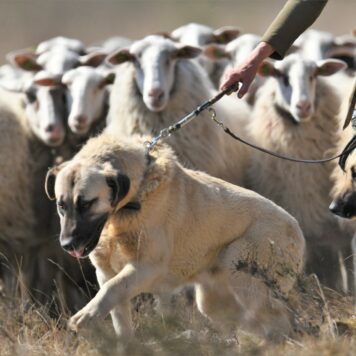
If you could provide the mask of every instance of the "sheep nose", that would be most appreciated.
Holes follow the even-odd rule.
[[[153,88],[148,92],[148,96],[154,98],[156,100],[161,100],[163,97],[164,93],[162,89],[158,88]]]
[[[47,125],[45,128],[45,132],[51,132],[55,130],[55,125],[53,124],[49,124],[51,125]]]
[[[303,101],[299,101],[296,106],[297,108],[303,112],[309,112],[311,108],[311,104],[310,101],[304,100]]]
[[[88,119],[85,115],[79,115],[75,117],[74,116],[74,120],[77,124],[81,125],[85,125],[87,123]]]

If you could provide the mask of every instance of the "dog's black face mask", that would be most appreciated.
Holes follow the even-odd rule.
[[[352,219],[356,217],[356,192],[352,191],[349,191],[341,197],[334,200],[329,207],[330,211],[334,214],[343,218]]]
[[[88,256],[94,249],[97,245],[99,241],[102,231],[108,218],[108,214],[102,214],[104,215],[96,216],[90,219],[86,219],[78,218],[72,226],[67,226],[65,216],[61,221],[61,228],[60,241],[62,248],[74,257],[83,258]]]
[[[57,197],[57,209],[60,216],[61,227],[60,240],[61,246],[70,254],[75,257],[80,258],[87,257],[97,245],[109,215],[121,200],[128,194],[130,187],[130,180],[126,175],[119,173],[106,174],[99,170],[92,168],[86,169],[79,165],[70,165],[61,172],[58,169],[50,171],[47,176],[46,185],[46,190],[49,197]]]

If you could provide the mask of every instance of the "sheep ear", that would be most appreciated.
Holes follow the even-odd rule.
[[[317,62],[317,66],[316,75],[325,76],[329,76],[347,67],[346,63],[340,60],[333,59],[329,59],[327,60],[322,60]]]
[[[339,46],[343,46],[351,48],[355,48],[356,46],[356,39],[354,34],[354,36],[350,35],[343,35],[336,37],[334,40],[334,45]]]
[[[94,52],[92,52],[82,56],[79,59],[79,61],[82,65],[96,67],[100,65],[105,59],[107,55],[106,53],[98,51]]]
[[[176,42],[177,40],[171,36],[171,34],[167,32],[158,32],[153,35],[164,37],[163,38],[172,40],[172,41]]]
[[[214,38],[214,42],[221,44],[225,44],[233,40],[238,37],[241,31],[239,28],[227,26],[225,26],[221,28],[214,31],[213,34]]]
[[[264,77],[273,76],[277,76],[279,75],[279,71],[275,68],[273,63],[269,61],[265,61],[259,66],[258,70],[258,74]]]
[[[42,69],[42,66],[37,63],[37,57],[35,53],[33,51],[29,50],[21,50],[17,51],[8,53],[6,57],[9,62],[15,66],[27,71],[38,71]]]
[[[116,75],[115,72],[111,71],[112,72],[108,72],[104,77],[102,81],[99,85],[99,88],[103,88],[104,86],[113,84],[115,80]]]
[[[59,75],[54,75],[46,71],[41,71],[37,73],[36,74],[33,79],[33,83],[42,86],[58,86],[62,84],[61,81],[61,76]]]
[[[178,47],[174,52],[172,56],[174,58],[183,58],[187,59],[194,58],[201,54],[202,52],[203,51],[199,48],[191,46],[185,45]]]
[[[111,64],[116,65],[122,64],[122,63],[130,61],[134,61],[135,58],[133,54],[132,55],[128,49],[121,49],[111,54],[107,57],[106,61]]]
[[[203,54],[208,58],[212,60],[230,59],[231,57],[229,53],[225,51],[225,49],[223,46],[217,45],[212,44],[212,45],[205,46],[203,49]]]
[[[115,175],[106,175],[106,180],[107,184],[111,190],[111,203],[112,207],[114,207],[128,194],[130,187],[130,179],[124,174],[119,173]]]
[[[56,199],[55,192],[55,184],[56,178],[58,174],[64,167],[69,162],[65,162],[57,166],[55,166],[49,169],[46,176],[45,183],[45,190],[46,194],[50,200],[54,200]]]

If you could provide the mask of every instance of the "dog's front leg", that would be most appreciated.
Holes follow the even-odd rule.
[[[131,317],[131,307],[130,302],[126,303],[120,303],[113,308],[110,312],[114,328],[116,334],[124,339],[128,338],[128,339],[132,336],[133,332],[132,322]],[[116,275],[113,270],[106,270],[105,272],[97,268],[96,273],[98,282],[100,287],[103,287],[104,284]]]
[[[144,264],[129,263],[115,276],[103,284],[96,296],[82,309],[69,320],[69,327],[75,331],[96,319],[103,319],[109,312],[115,308],[112,314],[113,321],[116,333],[121,336],[131,335],[131,326],[129,300],[143,291],[149,290],[151,286],[159,276],[163,270],[162,266],[155,265],[155,266]]]

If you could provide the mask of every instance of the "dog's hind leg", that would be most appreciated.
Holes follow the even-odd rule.
[[[235,297],[223,274],[214,268],[213,270],[204,274],[195,285],[195,293],[196,303],[199,311],[211,321],[215,327],[228,336],[235,332],[237,322],[240,319],[241,307],[238,301]]]
[[[243,307],[243,315],[238,325],[246,330],[255,332],[273,339],[279,339],[292,334],[291,316],[285,302],[285,298],[297,278],[303,264],[303,242],[298,235],[294,236],[280,233],[272,223],[271,226],[252,228],[241,237],[230,244],[222,251],[219,257],[219,267],[228,274],[228,283],[231,287],[236,298],[240,303],[240,307]]]

